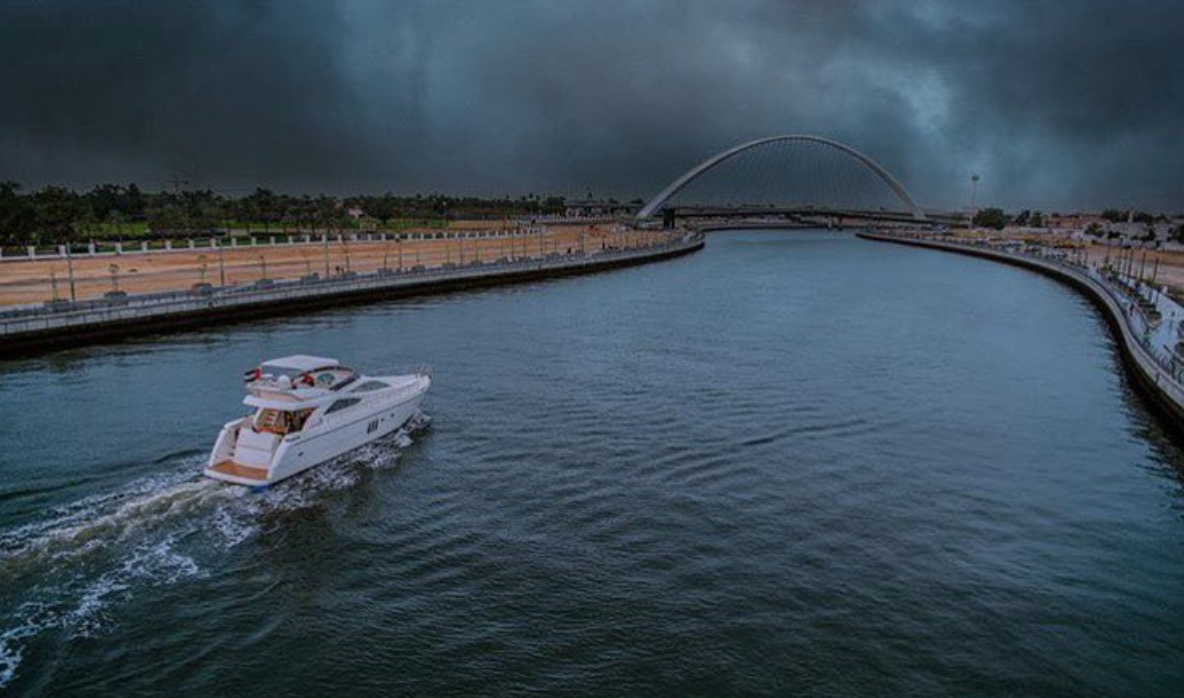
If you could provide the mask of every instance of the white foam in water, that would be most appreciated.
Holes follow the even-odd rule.
[[[177,551],[174,546],[180,534],[172,534],[159,541],[154,541],[137,547],[116,566],[92,581],[83,583],[74,582],[43,590],[43,601],[25,603],[20,610],[21,622],[0,634],[0,687],[4,687],[13,679],[24,654],[24,641],[50,629],[66,631],[73,638],[92,637],[101,631],[107,621],[106,612],[112,601],[130,598],[135,582],[139,581],[149,586],[172,585],[184,578],[201,575],[201,569],[193,558]]]
[[[44,519],[0,533],[0,560],[15,579],[25,578],[34,600],[25,601],[5,622],[9,627],[0,633],[0,689],[15,679],[28,642],[45,631],[59,631],[75,638],[93,637],[109,625],[112,606],[130,599],[140,589],[171,585],[206,574],[191,551],[219,552],[234,548],[261,531],[260,516],[317,505],[323,492],[341,490],[356,485],[364,471],[358,464],[377,470],[398,462],[399,452],[414,443],[410,436],[427,428],[431,419],[420,413],[393,435],[261,493],[200,477],[200,459],[185,459],[169,472],[136,481],[116,492],[94,495],[50,510]]]
[[[64,631],[75,637],[89,637],[105,626],[107,610],[113,601],[129,597],[136,585],[155,586],[172,584],[201,573],[196,559],[175,549],[179,541],[198,532],[211,504],[235,500],[239,494],[196,476],[197,461],[182,463],[183,469],[136,481],[116,492],[96,495],[50,510],[46,518],[0,534],[0,559],[19,586],[28,588],[35,600],[24,602],[9,619],[12,625],[0,634],[0,689],[12,681],[25,653],[26,641],[48,630]],[[218,527],[230,531],[228,523]]]
[[[43,629],[34,623],[26,623],[10,629],[0,635],[0,689],[8,685],[15,676],[15,672],[23,657],[23,646],[19,641],[34,636]]]
[[[123,539],[143,528],[162,523],[175,516],[187,513],[211,501],[225,498],[230,494],[211,481],[200,478],[196,473],[198,465],[194,464],[181,472],[142,479],[117,492],[93,496],[50,510],[49,517],[0,534],[0,560],[12,561],[29,555],[46,554],[58,558],[75,556],[96,550]]]
[[[344,490],[356,486],[365,471],[357,467],[362,464],[367,469],[381,469],[397,463],[401,454],[397,449],[404,449],[413,444],[412,435],[420,433],[430,425],[430,417],[422,413],[416,413],[403,428],[384,438],[316,467],[259,494],[257,512],[262,514],[297,510],[320,504],[323,493]]]
[[[257,524],[245,522],[241,517],[237,518],[228,506],[222,504],[214,511],[213,520],[215,528],[223,538],[226,548],[232,548],[250,537],[260,529]]]
[[[8,557],[32,547],[43,547],[46,541],[69,537],[69,532],[83,529],[98,518],[99,512],[111,510],[120,503],[142,496],[151,496],[159,492],[168,490],[173,485],[194,478],[188,473],[179,477],[176,473],[165,476],[159,476],[143,479],[118,492],[95,495],[51,509],[46,518],[0,534],[0,557]]]

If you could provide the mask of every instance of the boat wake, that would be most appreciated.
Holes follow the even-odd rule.
[[[429,417],[417,414],[402,430],[260,493],[198,476],[204,459],[191,456],[164,462],[167,472],[135,481],[116,491],[84,498],[50,510],[42,519],[0,533],[0,689],[12,682],[28,648],[44,637],[54,635],[67,639],[92,637],[114,624],[117,608],[145,590],[202,577],[219,556],[275,524],[277,515],[320,504],[326,494],[356,485],[368,469],[380,469],[398,463],[400,452],[430,425]]]

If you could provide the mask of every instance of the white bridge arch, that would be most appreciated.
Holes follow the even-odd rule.
[[[642,207],[636,216],[639,220],[651,217],[668,200],[677,194],[690,183],[708,171],[739,154],[766,144],[778,142],[802,142],[818,144],[834,149],[854,159],[879,177],[908,209],[915,219],[922,221],[927,220],[923,210],[917,205],[904,187],[886,170],[872,159],[851,147],[839,142],[824,137],[802,134],[792,134],[762,138],[743,143],[716,154],[690,169],[674,181]]]

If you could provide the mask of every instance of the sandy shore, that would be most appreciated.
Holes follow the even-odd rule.
[[[503,238],[357,242],[339,242],[268,246],[125,254],[118,256],[73,258],[74,292],[77,299],[98,298],[118,285],[120,291],[139,293],[185,290],[202,281],[216,285],[252,283],[262,278],[291,279],[314,273],[371,272],[385,266],[394,269],[417,266],[437,267],[447,263],[467,263],[474,260],[491,261],[506,257],[536,257],[553,253],[592,252],[607,248],[644,246],[666,240],[672,234],[660,231],[619,230],[607,225],[550,225],[543,234],[527,234]],[[55,297],[54,277],[57,297],[70,298],[66,260],[46,260],[0,262],[0,305],[27,304],[48,301]],[[117,266],[113,283],[111,265]]]

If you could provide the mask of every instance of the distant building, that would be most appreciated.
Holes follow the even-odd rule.
[[[1084,230],[1094,223],[1104,227],[1108,222],[1099,215],[1093,214],[1066,214],[1064,215],[1050,215],[1044,216],[1044,223],[1047,228],[1063,230]]]
[[[351,219],[358,220],[365,216],[365,212],[359,208],[349,208],[346,213]]]
[[[565,216],[571,218],[595,218],[633,216],[640,210],[642,204],[622,203],[613,200],[597,199],[570,199],[565,202]]]

